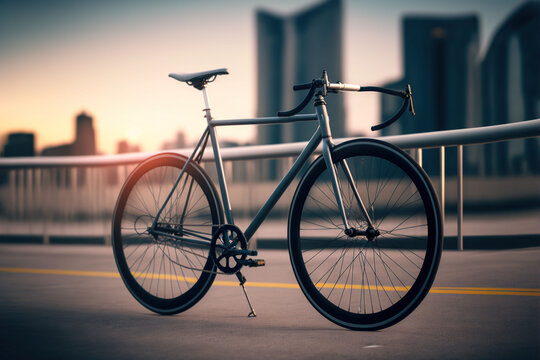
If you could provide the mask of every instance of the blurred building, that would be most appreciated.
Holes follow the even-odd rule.
[[[180,131],[179,130],[176,134],[176,138],[173,140],[165,142],[162,146],[162,150],[180,149],[183,148],[187,147],[187,145],[184,132]]]
[[[35,156],[35,138],[33,133],[16,132],[8,134],[6,143],[3,150],[3,156],[6,157]]]
[[[403,40],[404,78],[383,86],[401,90],[409,83],[412,88],[416,117],[412,119],[406,116],[382,131],[382,135],[406,134],[481,126],[479,101],[480,97],[479,89],[478,54],[479,47],[478,30],[479,23],[476,15],[454,17],[406,16],[403,20]],[[388,119],[399,107],[402,99],[382,94],[381,99],[381,121]],[[423,157],[426,170],[431,173],[438,173],[440,168],[439,155],[434,152],[426,152]],[[465,157],[469,161],[473,160],[477,164],[466,164],[466,169],[475,168],[480,161],[479,154]],[[455,156],[448,156],[450,173],[455,172]]]
[[[294,92],[292,86],[299,83],[306,83],[321,75],[326,69],[332,81],[342,80],[342,0],[329,0],[289,16],[280,15],[259,9],[256,14],[257,38],[257,107],[257,116],[277,116],[278,111],[289,110],[297,105],[306,96],[306,91]],[[308,140],[318,126],[316,122],[299,122],[297,123],[259,126],[256,140],[260,144],[273,144]],[[332,97],[328,107],[334,137],[345,136],[345,115],[343,97]],[[281,161],[270,161],[270,165],[262,167],[260,173],[263,179],[276,179],[280,173],[279,168]],[[302,113],[313,113],[314,109],[309,105]]]
[[[129,153],[140,152],[140,146],[135,144],[131,144],[126,140],[121,140],[117,142],[117,152],[118,154],[125,153]]]
[[[95,133],[93,125],[93,118],[84,112],[81,112],[76,116],[75,139],[72,143],[56,146],[44,148],[41,154],[43,156],[63,156],[86,155],[96,155],[95,137]],[[71,183],[76,180],[76,184],[80,187],[84,186],[87,181],[87,168],[76,168],[76,176],[73,180],[73,174],[67,171],[62,177],[62,173],[60,169],[56,169],[56,174],[55,178],[58,186],[70,186]]]
[[[1,155],[5,157],[12,157],[31,156],[35,156],[35,139],[33,133],[18,132],[8,134],[7,139],[2,152]],[[8,181],[8,171],[0,171],[0,185],[5,185]],[[18,176],[17,174],[14,176]]]
[[[75,141],[73,145],[73,155],[92,155],[96,154],[95,137],[95,132],[93,126],[93,118],[82,111],[76,118],[76,134]]]
[[[482,108],[484,125],[496,125],[540,118],[540,2],[530,2],[521,6],[510,15],[499,28],[495,34],[482,63]],[[485,166],[487,175],[516,175],[526,173],[540,174],[540,140],[535,138],[487,145]]]
[[[95,136],[95,132],[93,126],[93,118],[82,111],[76,118],[76,122],[75,139],[73,143],[50,147],[44,148],[41,155],[46,156],[59,156],[82,155],[96,155]]]

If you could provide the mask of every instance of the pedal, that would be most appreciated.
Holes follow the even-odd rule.
[[[265,266],[265,260],[263,259],[244,259],[246,260],[241,260],[238,262],[245,266],[252,267],[258,267]]]
[[[265,266],[265,260],[263,259],[248,259],[250,260],[250,264],[246,265],[249,267],[258,267]]]

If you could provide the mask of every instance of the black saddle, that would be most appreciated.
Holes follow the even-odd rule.
[[[170,73],[168,76],[182,82],[186,82],[187,84],[195,87],[196,89],[201,90],[204,88],[206,84],[215,80],[218,75],[224,75],[229,74],[227,68],[218,69],[200,72],[194,73],[186,73],[180,74],[174,73]]]

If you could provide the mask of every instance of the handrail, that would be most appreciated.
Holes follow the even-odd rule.
[[[434,148],[444,146],[456,146],[461,145],[482,144],[524,138],[540,136],[540,119],[536,119],[506,124],[455,130],[438,131],[404,135],[382,137],[381,139],[403,148]]]
[[[444,146],[451,146],[479,144],[540,136],[540,119],[535,119],[515,123],[455,130],[438,131],[414,134],[378,137],[379,139],[389,142],[404,149],[417,148],[432,148]],[[0,170],[28,168],[69,167],[90,167],[135,164],[158,152],[135,153],[108,155],[29,157],[0,158]],[[242,146],[225,148],[221,151],[223,160],[244,160],[286,157],[298,155],[308,142],[297,142],[295,143],[264,145]],[[202,161],[213,161],[213,154],[211,149],[206,149]],[[192,149],[176,149],[174,152],[189,156]],[[336,144],[353,139],[351,138],[335,139]]]

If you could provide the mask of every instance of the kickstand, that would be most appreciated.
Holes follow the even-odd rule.
[[[244,285],[246,281],[246,278],[239,272],[237,272],[236,275],[239,281],[239,284],[242,288],[244,294],[248,303],[250,310],[250,314],[249,312],[248,317],[256,317],[256,314],[254,309],[252,306],[251,302],[247,293]]]

